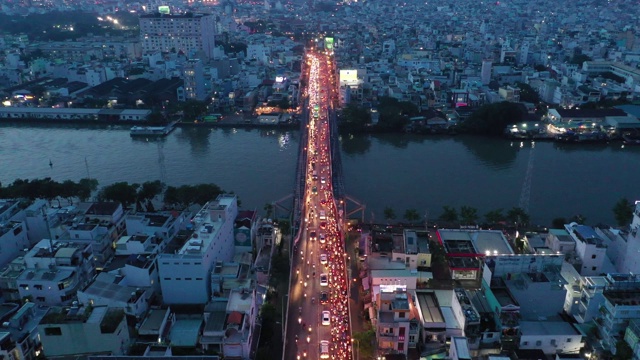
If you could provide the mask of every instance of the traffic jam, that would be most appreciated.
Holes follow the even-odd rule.
[[[346,270],[346,254],[339,224],[340,219],[333,193],[332,182],[329,126],[328,122],[331,88],[330,56],[319,53],[309,53],[307,63],[309,70],[309,83],[307,89],[310,116],[308,124],[307,164],[305,202],[305,229],[307,236],[303,244],[295,253],[299,258],[294,263],[300,264],[295,271],[298,285],[304,289],[305,313],[299,308],[298,321],[300,332],[295,339],[298,344],[297,359],[311,358],[330,359],[351,359],[351,337],[349,319],[349,286]],[[317,331],[313,332],[314,324],[307,324],[306,309],[312,309],[317,319]]]

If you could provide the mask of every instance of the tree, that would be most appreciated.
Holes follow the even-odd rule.
[[[613,357],[613,360],[624,360],[633,358],[633,349],[629,346],[627,342],[623,340],[618,340],[616,344],[616,353]]]
[[[566,218],[562,217],[557,217],[559,218],[554,218],[552,221],[552,228],[557,229],[563,229],[565,224],[569,223],[568,222]]]
[[[630,224],[633,218],[633,205],[627,198],[622,198],[614,205],[613,210],[614,216],[616,220],[618,226],[625,226]]]
[[[538,93],[528,84],[520,82],[516,82],[516,86],[520,89],[520,101],[533,103],[536,104],[540,102],[540,98]]]
[[[352,103],[346,106],[342,111],[342,113],[339,124],[340,128],[343,132],[361,132],[365,130],[367,126],[369,126],[371,122],[371,115],[367,110]]]
[[[138,190],[137,197],[140,201],[153,199],[157,195],[161,194],[164,188],[164,184],[159,180],[153,181],[148,181],[142,184]]]
[[[420,215],[417,210],[412,208],[413,209],[407,209],[404,214],[404,219],[408,221],[409,223],[413,223],[419,220],[420,219]]]
[[[440,220],[448,222],[457,222],[458,220],[458,214],[456,209],[452,207],[448,206],[443,206],[443,211],[439,217]]]
[[[460,217],[462,222],[466,225],[472,225],[476,223],[478,217],[477,213],[477,209],[472,207],[466,206],[462,206],[460,210]]]
[[[92,192],[96,191],[98,187],[99,183],[96,179],[84,178],[79,180],[78,187],[76,195],[81,201],[87,201],[91,196]]]
[[[508,220],[512,223],[516,224],[516,226],[527,226],[529,223],[530,218],[528,214],[522,208],[518,207],[514,207],[507,212],[507,220]]]
[[[518,104],[504,101],[504,102],[482,105],[479,109],[472,113],[470,117],[460,125],[460,129],[467,132],[488,135],[502,135],[507,127],[509,125],[521,122],[525,115]]]
[[[265,216],[266,218],[270,218],[272,214],[273,210],[273,204],[269,203],[266,203],[264,206]]]
[[[488,212],[484,215],[485,219],[488,224],[496,224],[502,221],[504,221],[505,217],[503,213],[503,209],[501,207],[500,209],[496,209]]]
[[[375,333],[373,329],[371,329],[361,332],[357,332],[353,333],[353,339],[355,340],[353,345],[355,350],[359,352],[358,354],[358,358],[363,359],[369,359],[374,357],[375,353],[375,343],[376,337]]]
[[[569,220],[570,223],[573,222],[580,224],[584,224],[586,221],[586,217],[580,214],[575,214],[577,215],[573,215]]]
[[[384,210],[384,217],[387,221],[388,223],[391,219],[392,220],[396,219],[396,215],[394,210],[393,209],[389,207],[385,207]]]
[[[136,184],[128,184],[128,182],[118,182],[111,185],[106,186],[101,189],[98,195],[98,199],[101,201],[113,201],[120,202],[125,209],[130,205],[135,203],[137,199],[137,191],[140,185]]]

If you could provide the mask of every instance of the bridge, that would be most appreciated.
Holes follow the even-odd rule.
[[[283,360],[316,359],[352,359],[352,347],[348,291],[350,283],[348,279],[343,226],[346,214],[346,199],[340,154],[336,116],[333,106],[336,94],[332,56],[310,51],[306,56],[303,73],[308,74],[308,84],[304,94],[299,155],[297,164],[292,213],[292,241],[290,247],[291,272],[283,342]]]

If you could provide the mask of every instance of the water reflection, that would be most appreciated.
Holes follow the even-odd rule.
[[[191,152],[194,154],[206,154],[209,150],[209,138],[212,131],[216,131],[214,129],[194,127],[183,127],[174,132],[178,141],[183,142],[188,142],[191,147]]]
[[[460,143],[472,154],[483,163],[488,165],[492,168],[497,169],[505,169],[511,167],[517,157],[518,152],[522,148],[531,148],[531,141],[524,141],[521,148],[519,141],[513,147],[511,142],[507,140],[477,136],[465,136],[461,135],[453,138],[455,142]]]
[[[358,135],[346,134],[339,137],[342,151],[348,155],[362,155],[366,154],[369,150],[371,146],[371,140],[370,135]]]

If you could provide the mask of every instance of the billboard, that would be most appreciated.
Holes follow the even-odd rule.
[[[333,51],[334,47],[334,38],[330,37],[326,37],[324,41],[325,45],[325,49],[331,51]]]
[[[166,6],[159,6],[158,8],[158,12],[161,14],[170,14],[170,7],[165,5]]]
[[[340,73],[340,85],[358,85],[358,83],[357,70],[353,69],[354,70],[340,70],[339,75]]]

